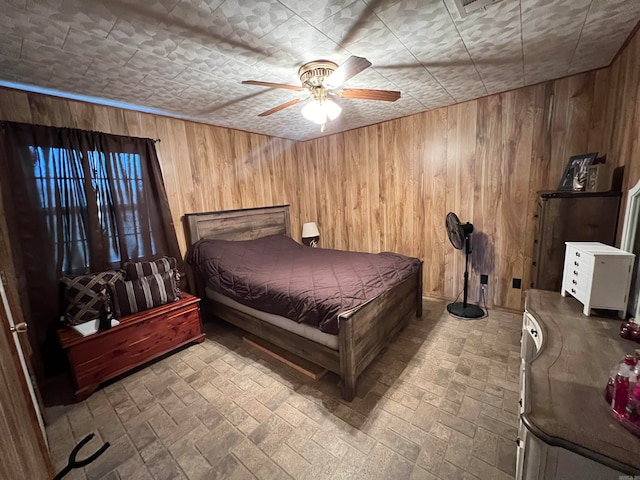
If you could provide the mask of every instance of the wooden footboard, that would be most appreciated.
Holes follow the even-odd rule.
[[[355,397],[357,378],[380,352],[409,321],[412,315],[420,317],[422,313],[422,262],[419,271],[397,286],[360,306],[340,315],[339,320],[340,373],[343,383],[343,397],[349,402]]]

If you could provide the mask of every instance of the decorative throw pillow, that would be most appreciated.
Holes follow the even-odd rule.
[[[107,308],[113,310],[110,300],[110,285],[123,278],[123,272],[113,270],[92,274],[62,277],[61,282],[64,287],[64,298],[66,303],[65,312],[65,318],[67,323],[71,325],[75,325],[100,318],[101,312]]]
[[[172,269],[167,272],[148,275],[134,280],[128,280],[120,279],[112,284],[111,290],[116,301],[114,303],[115,309],[115,313],[118,318],[159,306],[179,299],[180,292],[177,286],[177,279],[179,275],[176,269]]]
[[[126,280],[136,280],[143,277],[155,274],[162,274],[176,268],[177,264],[175,257],[169,257],[165,256],[165,257],[152,261],[140,262],[126,262],[123,267],[126,273]]]

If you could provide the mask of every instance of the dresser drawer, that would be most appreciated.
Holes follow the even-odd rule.
[[[565,269],[569,268],[569,269],[573,270],[580,271],[587,274],[591,274],[593,267],[594,261],[594,257],[588,254],[579,251],[574,248],[567,248],[565,260]]]
[[[583,304],[588,301],[589,296],[588,291],[584,288],[580,288],[576,285],[565,285],[564,290],[575,298]]]

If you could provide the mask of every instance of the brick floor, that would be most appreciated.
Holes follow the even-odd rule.
[[[354,479],[359,478],[428,479],[468,478],[491,479],[513,478],[515,469],[520,315],[494,311],[485,319],[465,321],[448,316],[444,301],[424,299],[424,318],[413,320],[361,376],[357,398],[349,404],[341,399],[338,376],[329,373],[317,383],[244,344],[239,330],[218,321],[205,321],[206,339],[102,388],[84,402],[47,408],[47,432],[56,469],[61,470],[72,447],[89,432],[96,434],[83,452],[89,452],[107,440],[112,447],[94,463],[65,477],[71,479],[306,479]]]

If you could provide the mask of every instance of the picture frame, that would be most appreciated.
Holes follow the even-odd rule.
[[[609,166],[603,162],[598,164],[594,164],[588,167],[587,174],[587,178],[585,191],[590,192],[600,192],[609,191],[611,188],[611,174]]]
[[[586,178],[586,172],[589,166],[593,164],[597,157],[598,152],[591,152],[570,157],[563,174],[562,179],[558,188],[559,191],[574,191],[574,178]],[[584,190],[584,187],[578,188],[585,183],[580,181],[576,183],[576,188],[579,190]]]

